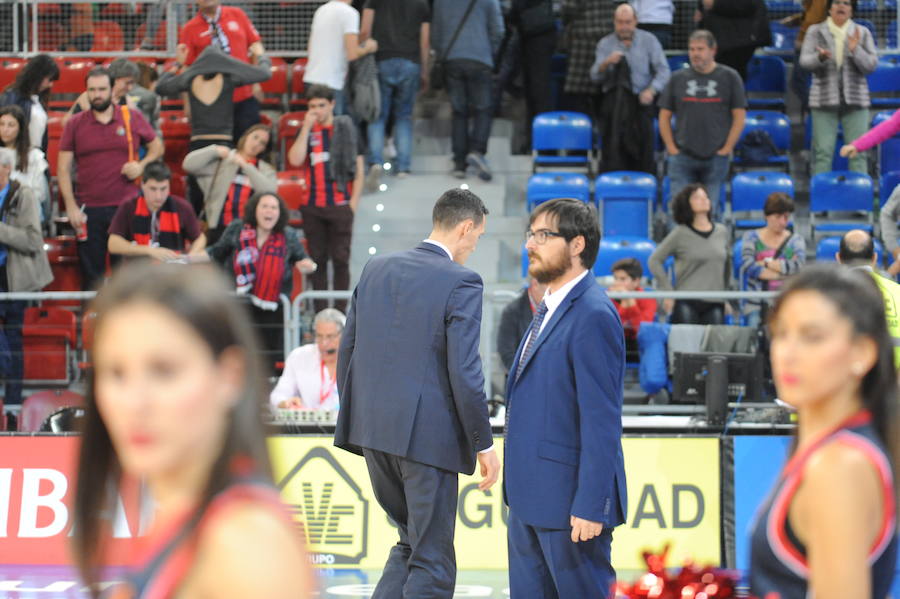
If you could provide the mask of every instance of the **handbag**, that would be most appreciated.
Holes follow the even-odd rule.
[[[469,4],[463,17],[457,27],[448,45],[440,56],[437,57],[431,67],[429,76],[430,86],[432,90],[440,90],[445,87],[446,65],[446,59],[456,41],[477,0],[470,0]]]

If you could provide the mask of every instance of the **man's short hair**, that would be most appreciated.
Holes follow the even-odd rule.
[[[90,78],[99,77],[105,77],[108,79],[110,87],[112,87],[113,81],[112,77],[108,69],[101,66],[98,66],[91,69],[87,74],[85,78],[85,84],[87,87],[87,82]]]
[[[693,31],[689,37],[689,42],[701,40],[705,42],[709,48],[716,48],[717,44],[715,37],[710,30],[703,29],[698,29]]]
[[[8,166],[11,168],[13,168],[16,162],[16,155],[14,150],[10,148],[4,147],[0,147],[0,166]]]
[[[841,264],[850,266],[864,264],[862,265],[870,265],[875,254],[875,250],[874,241],[871,235],[864,231],[860,230],[855,230],[849,232],[842,236],[840,241],[838,255]]]
[[[306,95],[307,100],[318,99],[324,99],[330,102],[334,101],[335,97],[335,94],[333,89],[325,85],[318,84],[314,84],[307,90]]]
[[[140,70],[136,64],[125,58],[118,58],[111,62],[108,68],[109,75],[113,81],[122,78],[130,77],[137,81],[140,76]]]
[[[446,231],[451,230],[464,221],[471,219],[476,227],[480,226],[488,212],[482,200],[473,192],[459,188],[452,188],[442,194],[433,207],[432,221],[434,228]]]
[[[141,181],[146,182],[149,180],[160,181],[168,181],[171,177],[171,172],[168,166],[162,161],[157,160],[146,165],[144,168]]]
[[[794,212],[795,208],[794,203],[790,196],[783,192],[773,192],[767,197],[763,211],[766,216],[776,214],[789,214]]]
[[[639,19],[635,8],[630,3],[626,2],[621,2],[615,6],[614,13],[614,19],[616,13],[623,7],[627,7],[631,12],[632,17],[636,20]]]
[[[531,214],[529,224],[533,224],[539,215],[544,214],[549,221],[553,222],[567,243],[578,236],[583,236],[585,245],[580,257],[583,266],[590,270],[593,266],[597,256],[600,240],[599,218],[596,210],[593,205],[573,198],[559,198],[540,204]]]
[[[323,323],[331,322],[337,325],[341,332],[345,328],[346,316],[340,311],[334,308],[325,308],[317,313],[314,319],[313,326]]]
[[[613,264],[611,269],[613,273],[620,270],[626,273],[631,279],[640,280],[643,276],[643,268],[639,260],[635,258],[624,258],[617,261]]]

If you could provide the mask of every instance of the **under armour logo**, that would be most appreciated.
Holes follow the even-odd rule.
[[[697,96],[698,91],[702,91],[706,97],[712,97],[716,96],[717,88],[717,82],[713,80],[708,81],[706,85],[699,85],[697,80],[692,79],[687,82],[687,88],[686,93],[691,96]]]

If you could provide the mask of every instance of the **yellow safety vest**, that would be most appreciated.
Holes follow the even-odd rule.
[[[895,366],[900,370],[900,284],[897,283],[878,274],[873,271],[872,274],[884,298],[885,312],[887,327],[893,341]]]

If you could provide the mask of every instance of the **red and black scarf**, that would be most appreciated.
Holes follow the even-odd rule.
[[[256,228],[245,224],[240,232],[238,248],[234,255],[233,264],[236,280],[236,287],[239,294],[249,294],[251,300],[259,309],[274,310],[278,308],[280,291],[286,266],[287,248],[284,232],[271,233],[261,248],[257,248],[257,235]]]
[[[158,231],[157,246],[179,252],[184,252],[184,240],[181,233],[181,225],[179,215],[175,208],[175,204],[170,195],[165,201],[157,212]],[[132,224],[132,230],[133,240],[140,245],[149,246],[152,242],[152,215],[142,194],[137,199]]]
[[[230,186],[226,196],[226,200],[222,211],[220,225],[224,227],[230,224],[233,220],[243,218],[246,203],[253,192],[253,188],[250,184],[248,176],[239,168],[233,181]],[[257,159],[248,159],[248,162],[254,166],[257,166]]]

